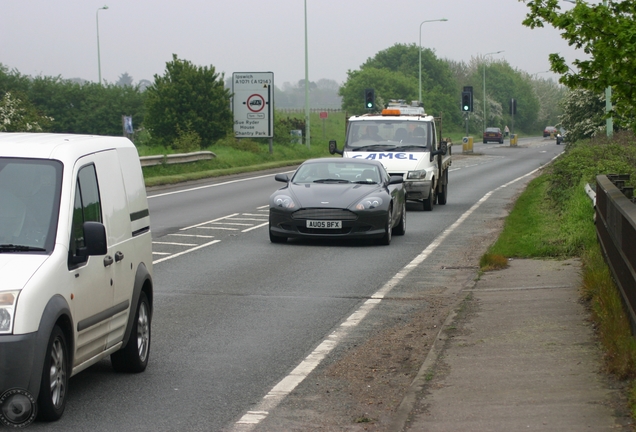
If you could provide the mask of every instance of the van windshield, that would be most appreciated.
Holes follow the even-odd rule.
[[[406,150],[415,151],[428,151],[431,145],[432,135],[431,122],[395,120],[386,119],[388,120],[375,120],[353,121],[349,123],[345,146],[345,150],[356,151],[402,151]]]
[[[54,246],[57,225],[62,177],[62,165],[60,161],[20,158],[0,158],[0,253],[50,253]]]

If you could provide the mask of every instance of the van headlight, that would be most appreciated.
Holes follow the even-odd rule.
[[[6,334],[12,332],[12,328],[15,309],[16,302],[18,294],[18,291],[9,291],[5,292],[0,292],[0,334]]]
[[[407,179],[425,179],[427,174],[427,171],[425,170],[419,170],[415,171],[409,171],[407,174]]]

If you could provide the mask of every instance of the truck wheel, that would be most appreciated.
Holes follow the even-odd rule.
[[[132,328],[130,337],[126,346],[111,355],[111,361],[113,368],[116,372],[127,372],[138,373],[144,371],[148,364],[151,336],[151,315],[149,302],[145,293],[141,292]]]
[[[431,211],[433,210],[433,206],[436,199],[436,196],[434,192],[434,188],[432,187],[431,187],[428,198],[424,199],[423,202],[423,210],[426,211]]]
[[[440,190],[437,195],[437,203],[441,205],[445,205],[447,203],[448,181],[448,171],[447,169],[444,173],[443,178],[443,184],[440,184]]]
[[[40,389],[38,397],[38,418],[44,421],[55,421],[61,418],[65,408],[69,376],[68,371],[69,361],[68,348],[65,336],[60,327],[56,325],[53,329],[47,347],[46,355],[44,361]]]
[[[403,235],[405,234],[406,224],[406,203],[404,202],[402,206],[401,214],[399,223],[395,228],[394,233],[397,235]]]

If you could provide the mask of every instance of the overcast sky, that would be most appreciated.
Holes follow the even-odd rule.
[[[284,82],[295,83],[305,77],[305,49],[304,0],[182,0],[178,1],[134,0],[0,0],[0,63],[27,75],[58,76],[98,81],[97,28],[96,15],[99,8],[107,4],[108,10],[99,10],[99,38],[102,78],[112,84],[126,71],[136,83],[142,79],[152,80],[155,74],[162,75],[173,53],[199,66],[211,65],[228,77],[234,72],[273,71],[276,85],[281,87]],[[421,21],[447,18],[448,22],[426,22],[421,27],[422,46],[434,50],[438,57],[466,62],[490,52],[505,51],[491,58],[504,59],[513,67],[533,74],[549,70],[548,54],[559,51],[570,62],[584,54],[570,47],[552,27],[530,30],[521,24],[528,9],[525,4],[516,0],[306,0],[310,81],[332,79],[340,83],[346,81],[348,70],[356,70],[369,58],[397,43],[419,43],[419,30]],[[537,77],[556,78],[552,73],[542,73]],[[573,5],[562,2],[562,9],[570,9]]]

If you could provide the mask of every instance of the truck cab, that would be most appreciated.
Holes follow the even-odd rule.
[[[345,157],[378,160],[385,166],[390,175],[399,175],[403,176],[407,200],[421,202],[424,210],[431,211],[434,204],[447,204],[448,169],[452,162],[450,145],[441,139],[436,122],[436,118],[425,113],[424,109],[419,102],[415,101],[408,105],[402,100],[390,102],[381,112],[354,116],[348,119],[345,143],[342,150],[338,149],[335,141],[330,142],[330,154],[338,153]]]

